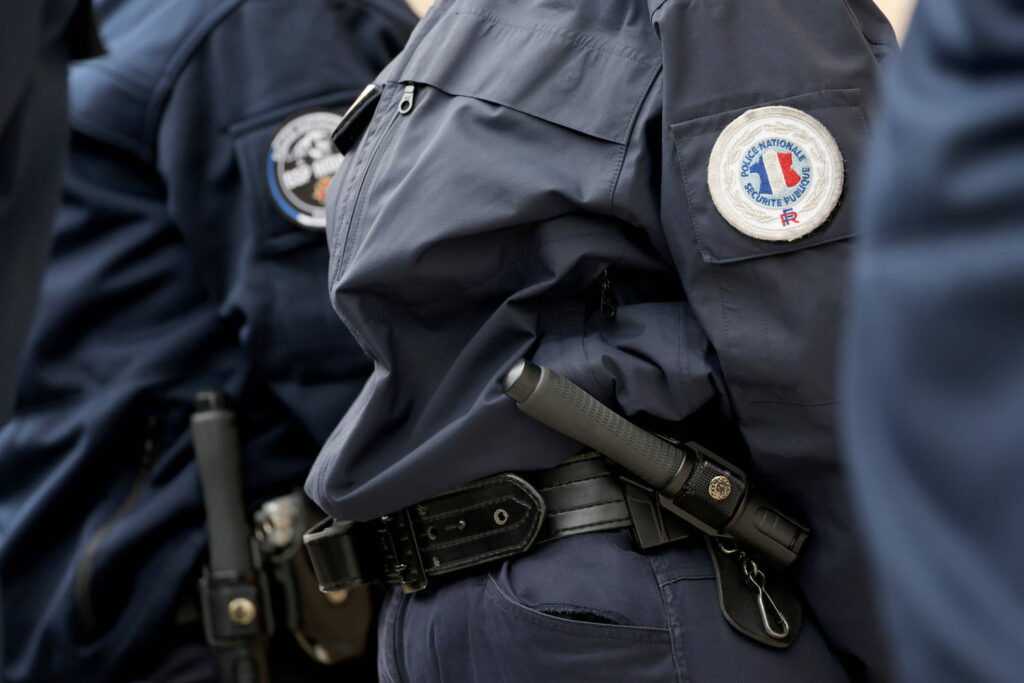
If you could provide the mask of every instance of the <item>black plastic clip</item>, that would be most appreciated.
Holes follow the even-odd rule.
[[[214,648],[230,647],[248,639],[272,635],[275,627],[271,610],[270,589],[266,574],[264,574],[253,542],[254,571],[241,572],[228,570],[215,572],[205,567],[198,583],[203,622],[207,642]]]
[[[666,514],[655,491],[627,477],[619,477],[624,486],[625,500],[629,510],[632,523],[632,532],[635,544],[642,550],[654,548],[685,539],[691,536],[696,530],[674,514]]]

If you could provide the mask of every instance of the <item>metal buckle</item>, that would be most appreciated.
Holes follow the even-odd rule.
[[[381,516],[383,541],[386,551],[393,561],[387,573],[396,575],[403,592],[408,594],[422,590],[427,587],[428,583],[409,511],[407,509],[396,514]]]

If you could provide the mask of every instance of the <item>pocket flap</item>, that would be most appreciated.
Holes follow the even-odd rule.
[[[808,114],[825,128],[838,145],[846,178],[850,177],[859,156],[859,144],[864,136],[865,125],[859,89],[847,89],[818,92],[774,101],[759,103],[755,106],[716,114],[670,125],[682,174],[693,226],[703,259],[712,263],[726,263],[790,252],[846,238],[854,233],[854,225],[841,195],[837,207],[828,220],[805,236],[791,241],[771,241],[746,234],[727,220],[716,205],[709,187],[709,170],[716,143],[728,126],[746,112],[769,107],[783,107]],[[791,145],[785,149],[777,147],[790,162],[802,152],[787,141],[752,139],[749,140],[752,151],[759,143]],[[753,151],[748,160],[761,165],[765,183],[769,183],[769,172],[774,171],[781,179],[786,172],[799,179],[794,167],[764,170],[763,162]],[[741,181],[758,197],[760,175],[751,171],[748,180]],[[787,220],[787,206],[780,204],[773,209],[783,221]],[[752,199],[741,194],[727,199],[740,205]],[[793,222],[798,223],[797,213],[792,213]],[[741,173],[738,163],[734,172]]]
[[[626,143],[634,113],[658,70],[657,62],[634,47],[617,42],[602,35],[572,31],[552,24],[536,23],[517,17],[495,15],[470,7],[454,8],[444,31],[433,31],[417,49],[416,58],[403,72],[400,80],[428,84],[450,94],[486,100],[577,131],[618,144]]]

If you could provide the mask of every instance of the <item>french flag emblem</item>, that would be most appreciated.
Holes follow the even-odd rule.
[[[794,154],[790,152],[776,152],[762,155],[758,161],[750,166],[750,170],[760,176],[760,186],[759,193],[763,195],[774,195],[799,184],[801,180],[800,174],[793,169]]]

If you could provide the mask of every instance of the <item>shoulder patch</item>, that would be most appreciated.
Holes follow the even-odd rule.
[[[770,106],[750,110],[735,119],[720,134],[711,152],[708,171],[708,186],[714,204],[725,220],[743,234],[766,241],[792,241],[805,236],[827,222],[839,202],[845,181],[844,161],[835,139],[821,122],[805,112],[786,106]]]
[[[276,205],[288,218],[301,227],[313,230],[323,230],[326,226],[326,201],[327,187],[344,157],[333,146],[330,136],[341,120],[338,114],[325,111],[314,111],[296,116],[286,122],[276,133],[271,142],[267,160],[267,178],[270,192]]]

